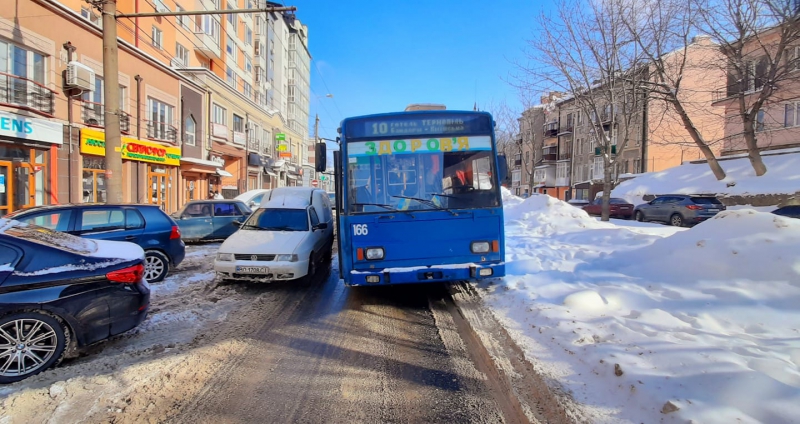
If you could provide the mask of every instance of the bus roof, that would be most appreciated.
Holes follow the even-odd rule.
[[[405,108],[405,111],[412,111],[433,110],[446,110],[446,106],[444,104],[424,103],[416,103],[410,104]]]

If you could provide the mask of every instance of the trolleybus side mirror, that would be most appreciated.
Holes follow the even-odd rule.
[[[315,145],[315,167],[317,172],[324,172],[328,166],[326,162],[327,156],[326,145],[324,141]]]
[[[508,174],[508,164],[505,155],[498,155],[498,173],[499,181],[501,185],[506,178]]]

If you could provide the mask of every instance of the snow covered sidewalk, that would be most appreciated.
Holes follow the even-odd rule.
[[[727,211],[689,230],[653,224],[599,222],[579,209],[545,195],[536,195],[524,201],[505,192],[507,276],[501,280],[479,286],[487,304],[544,374],[564,385],[585,408],[591,422],[759,422],[770,423],[797,422],[800,408],[800,221],[751,210]]]

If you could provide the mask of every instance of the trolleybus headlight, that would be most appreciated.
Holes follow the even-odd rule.
[[[493,274],[493,270],[490,268],[483,268],[479,270],[479,276],[483,276],[482,277],[486,276],[490,276]]]
[[[490,243],[485,241],[480,241],[482,242],[472,242],[471,247],[472,254],[473,253],[488,253],[490,250]]]
[[[234,259],[234,255],[231,253],[218,253],[217,256],[217,260],[222,261],[233,261]]]
[[[367,248],[366,251],[366,259],[369,260],[379,260],[384,258],[384,249],[382,248]]]

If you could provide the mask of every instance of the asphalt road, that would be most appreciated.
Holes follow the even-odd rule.
[[[173,408],[169,421],[198,423],[255,422],[263,423],[314,422],[504,422],[493,396],[504,395],[490,392],[484,375],[476,370],[449,314],[440,300],[447,295],[444,286],[423,285],[376,288],[346,288],[338,280],[337,271],[321,270],[316,283],[302,284],[239,285],[235,290],[249,292],[255,300],[251,308],[234,317],[207,338],[210,345],[234,337],[241,347],[231,353],[205,382],[202,390],[184,403]]]

